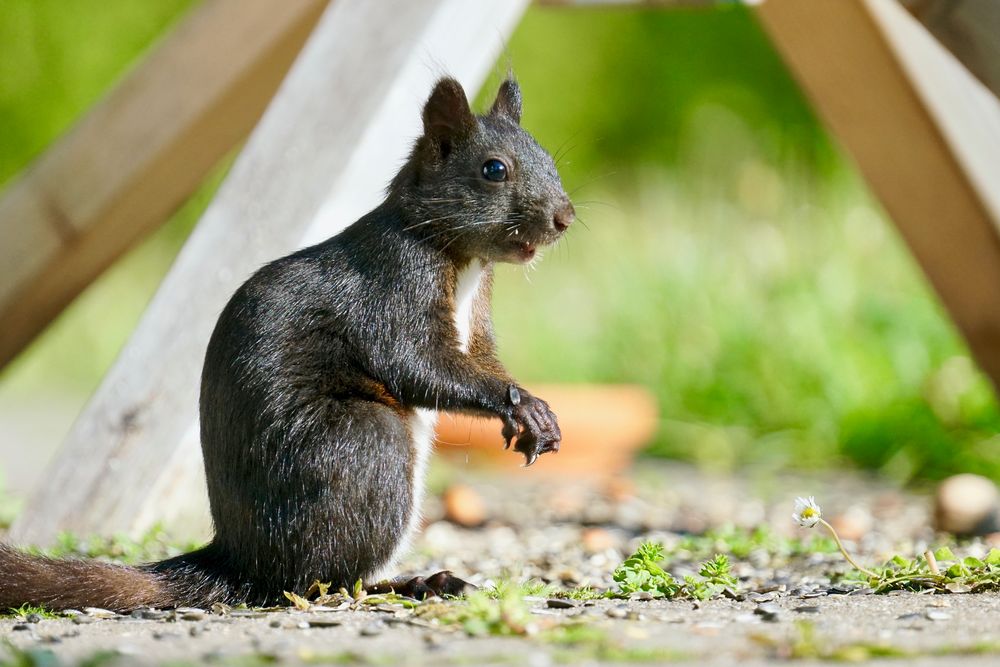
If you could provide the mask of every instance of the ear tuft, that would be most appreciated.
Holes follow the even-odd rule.
[[[500,86],[495,100],[491,109],[490,114],[495,116],[500,115],[506,116],[515,123],[519,124],[522,112],[522,97],[520,87],[516,81],[511,77],[503,82]]]
[[[453,78],[445,77],[438,81],[423,109],[424,135],[434,140],[447,152],[455,140],[470,135],[475,128],[476,122],[461,84]]]

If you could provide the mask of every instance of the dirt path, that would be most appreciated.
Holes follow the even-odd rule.
[[[449,513],[439,499],[428,504],[430,522],[403,569],[423,573],[449,568],[487,589],[498,581],[510,592],[499,601],[482,595],[472,602],[379,603],[338,600],[313,610],[143,612],[104,619],[97,611],[70,618],[0,619],[0,635],[22,652],[17,665],[78,664],[340,664],[519,665],[680,663],[765,665],[778,660],[792,664],[816,659],[861,660],[899,664],[994,665],[1000,661],[1000,593],[933,595],[897,592],[880,596],[839,576],[848,569],[840,555],[800,537],[814,535],[790,525],[791,497],[816,493],[831,519],[857,534],[852,546],[866,563],[876,563],[894,553],[912,555],[945,539],[929,532],[926,500],[859,478],[806,479],[706,478],[680,467],[645,466],[639,480],[592,487],[492,479],[466,479],[484,504],[483,524],[465,528],[443,518]],[[667,568],[679,576],[693,572],[706,554],[727,550],[741,584],[738,599],[720,598],[703,602],[636,599],[566,600],[568,592],[585,598],[585,587],[612,589],[611,572],[645,538],[663,541],[670,554]],[[962,552],[982,553],[985,543],[962,544]],[[532,583],[539,579],[552,585],[543,591]]]

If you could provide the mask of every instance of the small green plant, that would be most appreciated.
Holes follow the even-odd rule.
[[[933,552],[929,552],[922,558],[908,559],[900,555],[895,555],[882,568],[876,568],[873,576],[868,578],[868,583],[878,594],[894,590],[934,590],[942,592],[980,592],[1000,590],[1000,549],[993,548],[982,560],[971,556],[959,559],[947,546]]]
[[[607,593],[596,589],[590,586],[582,586],[565,591],[565,597],[573,600],[582,601],[599,599],[607,597]]]
[[[846,560],[857,570],[859,576],[878,594],[894,590],[936,590],[942,592],[980,592],[990,590],[1000,590],[1000,549],[992,548],[983,560],[970,556],[960,560],[947,546],[925,553],[923,558],[906,558],[898,554],[894,556],[881,568],[869,569],[858,564],[846,550],[833,527],[822,518],[822,510],[813,498],[796,498],[793,520],[803,527],[823,526],[829,531]]]
[[[728,557],[723,554],[718,554],[701,564],[697,575],[689,575],[679,582],[659,564],[667,557],[662,544],[651,542],[644,542],[638,547],[637,551],[624,561],[613,573],[613,579],[618,583],[620,595],[627,595],[638,592],[647,592],[657,597],[674,598],[683,597],[701,600],[709,599],[726,591],[735,592],[739,584],[731,574]]]
[[[613,580],[618,583],[620,592],[626,595],[638,592],[647,592],[659,597],[674,598],[680,591],[683,585],[662,568],[659,563],[665,559],[665,551],[661,544],[653,542],[645,542],[640,544],[636,552],[627,558],[613,573]]]
[[[512,577],[506,576],[497,578],[492,585],[483,589],[484,593],[494,599],[500,599],[512,595],[539,597],[547,597],[555,594],[556,590],[554,586],[537,579],[531,579],[521,582],[517,582]]]
[[[726,592],[734,593],[739,585],[736,579],[731,573],[728,557],[723,554],[716,554],[713,558],[703,563],[699,570],[698,577],[690,576],[685,577],[686,588],[689,595],[697,600],[706,600]]]
[[[58,667],[60,663],[54,652],[49,649],[36,647],[21,649],[15,646],[5,639],[0,645],[0,666],[5,667]]]
[[[52,619],[59,618],[59,615],[48,610],[41,606],[34,606],[26,603],[17,608],[10,608],[4,612],[0,612],[0,617],[7,616],[22,617],[26,617],[30,615],[35,614],[45,619]]]
[[[779,638],[763,635],[756,635],[752,638],[778,658],[784,659],[829,661],[834,662],[863,662],[880,658],[899,658],[912,660],[926,655],[939,656],[992,655],[1000,653],[1000,646],[995,641],[969,645],[948,645],[922,653],[885,643],[871,642],[851,642],[839,645],[817,634],[813,623],[803,621],[795,622],[795,632],[792,636]]]
[[[916,655],[894,646],[882,643],[856,642],[834,646],[816,633],[814,623],[800,621],[795,624],[796,632],[790,637],[780,639],[758,634],[752,638],[772,653],[775,657],[783,659],[832,661],[837,662],[861,662],[877,658],[912,658]]]
[[[559,647],[553,655],[557,663],[575,665],[592,662],[633,664],[638,663],[664,663],[691,658],[673,650],[659,648],[634,646],[613,638],[600,628],[587,623],[575,622],[560,625],[541,633],[538,639]]]
[[[521,636],[535,634],[538,628],[520,591],[512,587],[504,591],[499,598],[485,590],[475,591],[462,599],[421,605],[417,610],[417,615],[445,625],[459,628],[470,636]]]

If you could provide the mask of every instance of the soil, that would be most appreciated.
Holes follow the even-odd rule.
[[[514,625],[520,636],[471,636],[459,626],[434,620],[427,602],[412,608],[399,604],[339,604],[311,610],[216,610],[144,611],[107,618],[97,610],[57,619],[11,618],[0,620],[0,635],[39,664],[187,664],[209,662],[217,664],[655,664],[804,664],[815,659],[872,660],[872,664],[995,665],[1000,659],[1000,594],[873,593],[864,585],[841,578],[850,568],[839,554],[790,547],[819,530],[797,528],[790,518],[795,495],[815,495],[830,520],[853,538],[847,544],[864,563],[877,564],[897,552],[913,557],[928,547],[947,543],[961,553],[980,553],[990,546],[983,539],[960,544],[948,536],[935,535],[929,526],[929,499],[868,478],[840,473],[824,478],[779,477],[756,470],[735,476],[709,476],[681,466],[644,463],[633,477],[580,484],[522,474],[498,476],[461,474],[462,493],[449,496],[468,499],[470,490],[479,495],[479,512],[454,515],[439,493],[428,499],[426,528],[400,571],[426,574],[446,568],[484,588],[499,580],[543,580],[554,588],[525,600],[531,622]],[[729,557],[740,583],[739,595],[701,602],[636,599],[564,600],[556,597],[582,586],[613,589],[612,570],[643,540],[656,538],[676,553],[667,568],[679,576],[693,572],[703,555],[676,550],[682,545],[728,550],[727,527],[767,527],[770,541]],[[718,538],[689,540],[714,529]],[[453,484],[456,472],[444,476]]]

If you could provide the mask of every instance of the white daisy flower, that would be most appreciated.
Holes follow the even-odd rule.
[[[822,512],[820,507],[815,501],[814,497],[811,496],[807,498],[801,497],[796,498],[792,518],[796,522],[802,527],[810,528],[816,525],[822,518]]]

